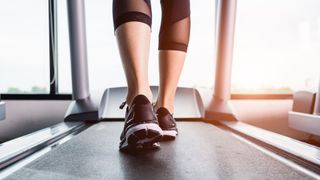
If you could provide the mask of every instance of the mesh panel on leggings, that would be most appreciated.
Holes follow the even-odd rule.
[[[159,50],[172,50],[187,51],[189,41],[190,29],[190,4],[189,0],[161,0],[162,17],[160,30],[159,37]],[[150,0],[113,0],[113,13],[114,27],[115,31],[121,24],[132,21],[137,21],[142,22],[148,24],[151,28],[152,20],[152,14]]]
[[[189,0],[161,0],[162,16],[161,27],[159,37],[159,50],[174,50],[187,51],[189,41],[190,29],[190,4]]]
[[[151,15],[152,17],[150,0],[113,0],[113,12],[114,30],[115,30],[121,25],[127,22],[134,21],[142,22],[147,24],[151,27],[152,22],[151,17]]]

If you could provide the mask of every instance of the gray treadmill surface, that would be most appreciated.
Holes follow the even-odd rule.
[[[118,151],[119,137],[123,127],[123,122],[101,122],[82,132],[67,142],[22,168],[7,178],[8,179],[89,179],[183,179],[311,179],[310,177],[288,166],[241,141],[232,136],[229,132],[224,131],[210,124],[199,122],[178,122],[179,131],[179,135],[175,141],[161,142],[161,148],[157,150],[149,151],[143,153],[129,154],[123,153]]]

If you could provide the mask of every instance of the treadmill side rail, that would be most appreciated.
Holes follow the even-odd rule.
[[[290,111],[288,113],[288,119],[289,127],[295,129],[306,132],[312,134],[320,136],[320,115],[310,114],[298,112]]]
[[[270,150],[304,167],[319,174],[320,170],[320,148],[289,137],[273,132],[241,122],[220,121],[222,122],[219,122],[228,128],[234,133],[248,140],[253,142],[258,145]]]
[[[37,131],[12,140],[6,142],[0,145],[0,175],[1,175],[1,171],[19,161],[43,148],[60,140],[68,135],[74,134],[79,132],[85,129],[89,125],[84,123],[78,122],[63,122],[53,126],[42,129]]]

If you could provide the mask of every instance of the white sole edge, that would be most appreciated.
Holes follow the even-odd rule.
[[[163,136],[163,132],[161,128],[156,124],[150,123],[143,123],[145,124],[140,124],[132,127],[128,129],[127,133],[126,134],[126,139],[124,143],[120,146],[120,150],[121,149],[127,146],[128,146],[128,138],[133,134],[138,131],[145,129],[147,132],[150,129],[159,132],[160,136]],[[158,136],[151,138],[147,138],[141,139],[136,143],[138,144],[144,144],[150,142],[151,142],[155,139],[159,137]]]
[[[163,130],[163,136],[165,136],[176,137],[178,133],[176,132],[178,131],[172,130]]]

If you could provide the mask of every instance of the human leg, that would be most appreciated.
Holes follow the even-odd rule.
[[[139,94],[142,94],[148,97],[149,100],[152,101],[152,94],[149,86],[148,77],[148,61],[150,41],[151,27],[151,12],[150,1],[144,0],[113,0],[113,11],[114,23],[115,35],[117,39],[120,54],[127,81],[128,91],[126,101],[128,105],[130,105],[134,97]]]
[[[174,107],[174,99],[178,82],[183,66],[185,59],[189,41],[190,29],[190,5],[189,0],[177,0],[173,1],[167,0],[161,0],[162,12],[162,19],[159,37],[159,67],[160,83],[158,97],[154,108],[157,113],[160,126],[162,129],[165,137],[174,138],[178,132],[176,123],[173,117]]]
[[[160,32],[159,37],[159,70],[160,80],[159,93],[155,107],[155,111],[156,110],[161,107],[166,107],[172,114],[174,110],[173,108],[174,98],[178,81],[182,70],[185,59],[188,46],[190,30],[190,5],[189,0],[177,0],[173,1],[167,0],[161,0],[162,12],[162,19]]]
[[[157,118],[154,112],[151,104],[152,100],[152,95],[148,81],[148,58],[150,41],[151,13],[150,0],[113,0],[113,9],[115,33],[118,42],[119,50],[127,81],[128,88],[128,92],[126,100],[127,105],[125,116],[125,124],[120,137],[121,141],[119,146],[120,150],[124,150],[134,148],[142,148],[146,146],[151,146],[162,138],[162,131],[158,124]]]

